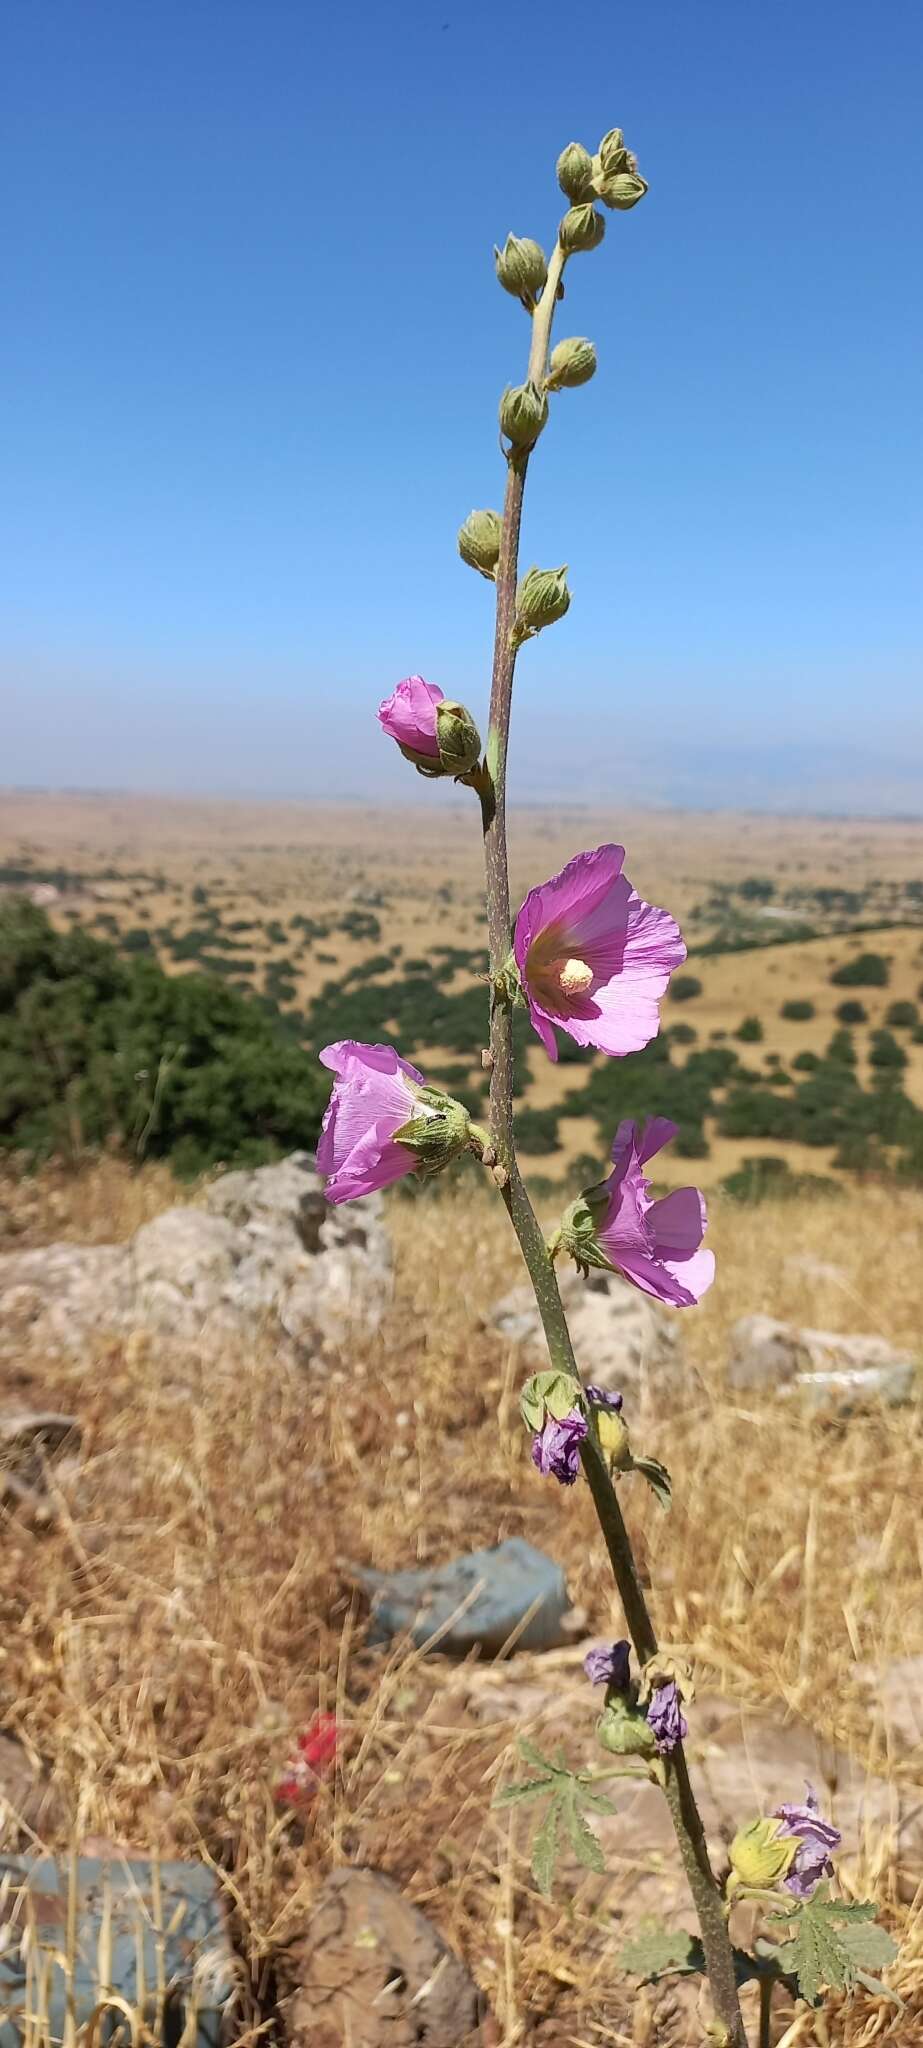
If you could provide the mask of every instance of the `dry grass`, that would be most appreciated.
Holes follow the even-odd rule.
[[[5,1724],[52,1764],[61,1802],[54,1842],[95,1834],[171,1854],[207,1855],[223,1870],[252,1984],[245,2029],[267,2008],[275,1959],[332,1861],[370,1860],[394,1874],[462,1951],[491,2000],[504,2042],[647,2048],[704,2037],[618,1973],[605,1932],[560,1892],[550,1906],[537,1897],[523,1858],[489,1799],[511,1726],[473,1722],[461,1707],[457,1671],[440,1659],[368,1650],[342,1563],[355,1557],[384,1567],[432,1559],[518,1533],[561,1558],[591,1631],[620,1627],[587,1497],[543,1483],[531,1468],[516,1411],[517,1361],[478,1327],[478,1311],[518,1277],[516,1246],[487,1190],[467,1189],[389,1205],[397,1249],[397,1297],[378,1338],[345,1332],[341,1359],[329,1377],[281,1369],[270,1344],[211,1366],[118,1343],[74,1368],[35,1369],[34,1390],[83,1418],[86,1455],[80,1476],[64,1484],[58,1526],[38,1532],[11,1520],[0,1545],[0,1654]],[[690,1644],[707,1678],[745,1699],[802,1707],[819,1727],[871,1756],[872,1735],[850,1674],[853,1662],[923,1652],[919,1504],[920,1412],[874,1417],[835,1431],[776,1409],[730,1405],[720,1388],[728,1322],[755,1308],[913,1343],[920,1328],[922,1195],[869,1188],[832,1201],[713,1212],[720,1280],[708,1302],[686,1319],[689,1395],[650,1446],[672,1466],[678,1502],[666,1520],[633,1488],[625,1498],[664,1639]],[[864,1993],[830,2013],[826,2035],[804,2014],[789,2044],[923,2043],[923,1917],[883,1873],[877,1889],[903,1952],[893,1980],[908,2003],[903,2015]],[[124,1236],[170,1192],[165,1176],[127,1177],[110,1161],[68,1188],[52,1173],[31,1185],[38,1206],[23,1237],[61,1234],[108,1209],[106,1235]],[[340,1773],[305,1827],[275,1807],[272,1788],[295,1733],[317,1707],[338,1709],[346,1730]],[[848,1282],[813,1277],[785,1262],[792,1250],[843,1263]],[[511,1680],[535,1681],[542,1659],[514,1661]]]

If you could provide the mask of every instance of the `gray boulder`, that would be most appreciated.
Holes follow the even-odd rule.
[[[688,1370],[684,1361],[677,1318],[612,1274],[594,1269],[586,1281],[573,1268],[559,1272],[559,1284],[579,1366],[585,1379],[610,1390],[623,1392],[634,1416],[657,1409],[688,1385]],[[499,1301],[490,1313],[486,1323],[504,1337],[523,1347],[525,1369],[540,1369],[548,1360],[540,1317],[530,1285],[519,1285]]]
[[[730,1386],[743,1390],[802,1396],[812,1407],[843,1414],[875,1402],[901,1406],[913,1397],[917,1368],[913,1357],[874,1335],[845,1335],[798,1327],[760,1313],[739,1319],[731,1329],[727,1375]]]

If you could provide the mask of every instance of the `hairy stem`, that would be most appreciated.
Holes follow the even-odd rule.
[[[506,774],[516,654],[513,638],[521,519],[529,452],[513,451],[509,458],[500,556],[496,579],[496,620],[487,757],[491,783],[480,792],[484,825],[487,911],[491,975],[496,978],[505,964],[510,948],[510,901],[506,823]],[[552,1364],[580,1378],[554,1268],[516,1161],[513,1127],[514,1070],[513,1015],[509,1002],[493,991],[490,1024],[490,1139],[496,1158],[495,1173],[532,1282]],[[725,2033],[727,2048],[747,2048],[721,1894],[711,1869],[704,1834],[681,1745],[665,1763],[664,1789],[696,1908],[715,2009]],[[598,1449],[589,1435],[582,1447],[583,1465],[637,1657],[643,1664],[657,1652],[656,1637],[614,1485]],[[534,311],[528,377],[539,385],[545,374],[552,319],[566,258],[557,244],[541,300]]]

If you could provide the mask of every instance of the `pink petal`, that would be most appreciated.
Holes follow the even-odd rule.
[[[686,1187],[674,1190],[653,1204],[649,1212],[648,1222],[657,1255],[667,1260],[674,1261],[687,1257],[699,1249],[706,1229],[707,1214],[704,1200],[698,1188]]]
[[[651,1257],[631,1256],[620,1262],[619,1270],[627,1280],[649,1295],[668,1305],[679,1307],[695,1305],[701,1293],[705,1292],[714,1276],[714,1258],[712,1253],[702,1252],[675,1269]],[[701,1269],[696,1266],[696,1260],[707,1262]]]
[[[414,1170],[417,1163],[415,1154],[409,1147],[393,1141],[393,1120],[387,1118],[367,1129],[348,1155],[342,1159],[335,1174],[326,1182],[325,1198],[334,1205],[356,1199],[381,1189]]]
[[[645,1163],[674,1139],[678,1132],[679,1126],[668,1118],[656,1116],[647,1120],[638,1145],[638,1156],[641,1163]]]
[[[522,975],[529,948],[535,938],[551,924],[564,922],[569,928],[581,917],[588,919],[619,878],[625,855],[624,847],[612,844],[575,856],[555,877],[529,892],[516,919],[514,938],[514,954]]]
[[[379,706],[378,719],[384,731],[401,745],[408,746],[417,752],[434,758],[438,757],[435,708],[443,699],[444,694],[438,687],[427,683],[422,677],[415,675],[402,680],[389,697]]]

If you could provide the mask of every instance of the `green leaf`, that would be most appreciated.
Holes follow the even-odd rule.
[[[704,1955],[700,1941],[684,1930],[671,1930],[661,1923],[649,1921],[642,1924],[636,1936],[622,1947],[618,1960],[624,1969],[644,1980],[654,1980],[669,1973],[687,1973],[704,1970]]]
[[[801,1996],[811,2003],[816,2002],[822,1989],[852,1989],[863,1967],[884,1967],[898,1953],[886,1931],[874,1924],[875,1905],[870,1902],[848,1902],[831,1899],[826,1885],[790,1912],[772,1915],[775,1920],[787,1920],[791,1930],[787,1939],[776,1947],[775,1956],[780,1969],[796,1978]]]
[[[599,1840],[579,1810],[577,1781],[572,1778],[564,1791],[561,1803],[569,1836],[578,1860],[583,1866],[602,1874],[606,1868],[605,1857]]]
[[[522,1758],[550,1778],[556,1777],[559,1773],[558,1767],[554,1764],[524,1737],[519,1737],[517,1743],[518,1751]]]
[[[610,1797],[586,1783],[582,1776],[574,1780],[576,1789],[575,1795],[578,1805],[582,1808],[588,1808],[592,1811],[610,1815],[616,1813],[618,1809]]]
[[[510,1784],[500,1789],[495,1795],[492,1802],[493,1808],[499,1808],[518,1803],[528,1803],[548,1794],[551,1781],[546,1777]]]
[[[552,1800],[544,1821],[535,1836],[532,1849],[532,1871],[539,1890],[545,1898],[550,1896],[556,1859],[559,1804],[557,1800]]]
[[[672,1499],[672,1482],[668,1469],[655,1459],[634,1457],[632,1461],[633,1468],[643,1475],[662,1509],[666,1512],[670,1510]]]
[[[840,1938],[857,1969],[884,1969],[897,1958],[898,1947],[886,1930],[874,1921],[863,1920],[850,1922],[840,1930]]]

